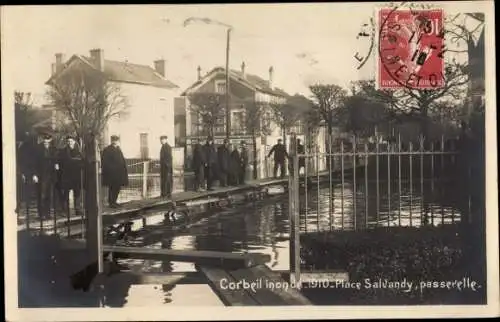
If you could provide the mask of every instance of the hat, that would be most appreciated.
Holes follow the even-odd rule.
[[[229,139],[225,138],[223,141],[224,144],[229,143]]]
[[[168,139],[167,135],[161,135],[160,138],[160,140],[167,139]]]
[[[247,141],[243,140],[239,143],[242,145],[246,145],[246,142]]]
[[[50,133],[46,132],[42,133],[41,134],[41,135],[43,139],[52,139],[52,135]]]
[[[213,137],[212,136],[208,136],[207,139],[207,141],[213,141]]]
[[[110,139],[111,139],[111,142],[115,142],[120,140],[119,136],[115,135],[112,135]]]
[[[73,135],[70,135],[66,136],[67,141],[68,140],[71,139],[76,140],[76,137]]]

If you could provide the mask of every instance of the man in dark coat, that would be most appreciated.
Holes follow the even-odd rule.
[[[218,168],[219,172],[218,175],[221,188],[222,187],[228,186],[227,185],[229,174],[229,167],[230,157],[229,140],[225,138],[222,145],[218,147]]]
[[[228,181],[229,185],[237,186],[239,183],[240,179],[241,165],[241,161],[240,152],[238,146],[235,145],[233,151],[231,152],[229,166],[229,174]]]
[[[248,154],[248,150],[245,141],[241,141],[240,148],[241,148],[240,157],[239,181],[239,184],[244,184],[246,179],[246,172],[248,165],[249,159]]]
[[[81,211],[81,190],[82,182],[83,160],[82,154],[76,143],[76,139],[72,136],[68,136],[66,146],[59,152],[60,174],[60,182],[63,194],[63,209],[68,212],[69,210],[69,193],[71,189],[73,191],[75,212],[80,215]]]
[[[193,146],[193,151],[192,168],[194,172],[195,176],[194,189],[196,191],[203,190],[205,185],[204,182],[205,178],[204,175],[204,171],[206,163],[206,158],[204,149],[197,139],[196,141],[193,141],[194,145]]]
[[[37,190],[38,212],[41,219],[46,219],[50,218],[51,201],[53,196],[55,180],[56,180],[56,173],[59,169],[59,166],[57,158],[57,150],[52,144],[52,137],[48,134],[43,134],[43,142],[37,146],[34,155],[34,164],[32,176],[33,183],[36,184]]]
[[[164,135],[160,137],[160,141],[162,145],[160,152],[160,168],[161,190],[161,196],[164,197],[171,198],[172,189],[173,181],[173,167],[172,150],[171,146],[167,143],[168,137]]]
[[[207,183],[207,190],[213,190],[212,187],[215,175],[215,169],[217,162],[217,152],[215,147],[214,142],[212,137],[208,137],[206,143],[204,147],[205,161],[205,168],[204,170]]]
[[[118,206],[117,199],[122,186],[128,185],[128,172],[125,159],[119,145],[119,137],[114,135],[111,138],[111,144],[103,150],[101,159],[102,169],[102,181],[104,185],[109,187],[108,198],[109,206],[114,208]]]
[[[285,171],[285,161],[288,157],[288,152],[287,154],[286,148],[282,142],[282,139],[278,139],[277,144],[274,145],[271,149],[268,155],[268,159],[274,152],[274,167],[273,174],[274,178],[277,178],[278,167],[280,170],[280,177],[284,179]]]

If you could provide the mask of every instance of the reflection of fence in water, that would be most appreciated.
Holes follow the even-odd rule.
[[[453,145],[445,145],[444,139],[437,143],[425,144],[422,139],[416,147],[411,143],[405,146],[400,141],[396,144],[354,144],[347,148],[343,143],[332,148],[330,153],[308,153],[293,157],[297,165],[302,158],[305,166],[301,171],[301,178],[307,177],[300,186],[298,178],[293,178],[293,189],[300,189],[300,197],[296,206],[300,214],[301,232],[328,230],[360,229],[381,226],[408,226],[437,225],[459,221],[462,215],[470,217],[465,211],[470,200],[470,195],[459,178],[467,174],[467,170],[460,167],[464,165],[457,161],[458,152]],[[327,168],[331,161],[333,170],[331,175],[320,176],[323,167]]]

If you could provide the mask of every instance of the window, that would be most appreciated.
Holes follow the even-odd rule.
[[[226,85],[224,80],[216,80],[215,83],[215,92],[218,93],[222,94],[225,93],[226,89],[225,87]]]
[[[242,110],[240,111],[232,111],[232,119],[231,126],[234,134],[245,134],[245,130],[246,130],[244,122],[244,111]]]
[[[148,133],[140,133],[140,151],[141,159],[148,159],[149,157],[148,138]]]

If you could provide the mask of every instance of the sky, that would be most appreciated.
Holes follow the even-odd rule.
[[[206,72],[217,66],[225,66],[226,30],[223,26],[198,23],[183,26],[184,21],[191,17],[207,18],[232,26],[230,49],[230,68],[240,69],[241,63],[245,62],[247,72],[267,78],[270,65],[274,68],[273,84],[292,94],[298,93],[309,96],[308,85],[315,83],[334,83],[347,88],[350,82],[362,78],[371,78],[375,76],[375,51],[362,69],[357,70],[358,62],[353,56],[358,52],[361,57],[367,53],[370,42],[368,38],[356,37],[362,29],[362,24],[368,23],[376,10],[376,3],[325,3],[321,4],[267,4],[197,5],[45,6],[22,6],[2,8],[2,58],[9,69],[9,80],[17,91],[33,92],[36,104],[44,104],[45,82],[50,76],[51,65],[55,60],[55,53],[64,53],[67,60],[74,54],[89,55],[89,49],[101,48],[106,59],[142,64],[153,66],[153,61],[162,58],[166,60],[166,77],[184,90],[196,81],[198,65]],[[457,7],[450,1],[445,6],[449,8]]]
[[[153,61],[160,58],[167,60],[166,77],[184,89],[196,81],[198,64],[204,73],[216,66],[225,66],[226,30],[223,26],[196,23],[183,27],[183,21],[190,17],[206,17],[232,26],[230,46],[230,68],[239,69],[244,60],[247,72],[267,78],[270,65],[274,68],[274,84],[292,94],[297,93],[308,95],[307,85],[316,82],[336,83],[343,86],[358,76],[354,56],[360,44],[356,37],[363,22],[368,22],[373,10],[371,6],[356,6],[357,10],[348,5],[289,4],[285,5],[240,5],[154,6],[79,6],[11,7],[4,20],[5,45],[15,58],[8,63],[14,72],[11,76],[15,88],[22,91],[33,92],[37,100],[43,100],[44,84],[50,75],[51,65],[55,60],[55,53],[62,52],[68,60],[73,54],[89,55],[89,49],[102,48],[106,59],[142,64],[153,66]],[[362,42],[361,47],[369,47]]]

